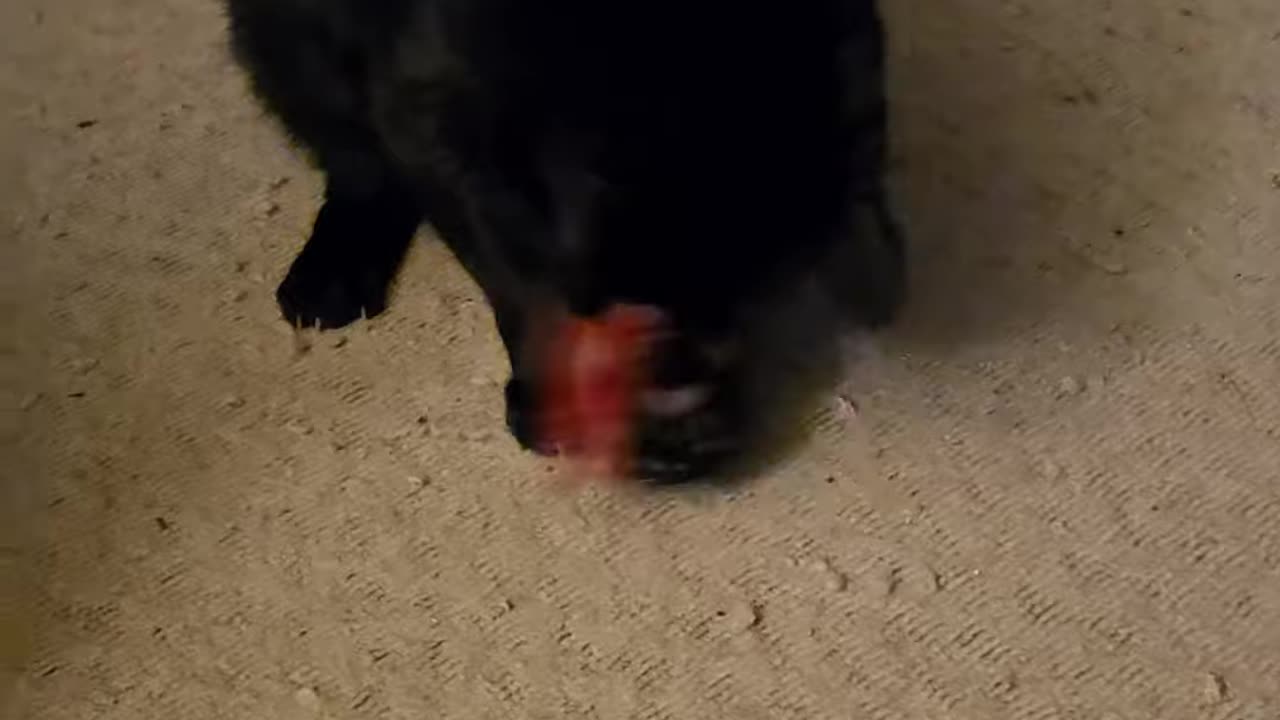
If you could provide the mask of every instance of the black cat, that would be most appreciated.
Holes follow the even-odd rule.
[[[868,326],[889,322],[903,295],[903,250],[884,198],[885,111],[882,27],[872,0],[228,0],[233,47],[264,104],[310,152],[327,177],[326,196],[308,241],[278,289],[279,305],[289,323],[331,329],[383,311],[389,286],[418,225],[430,223],[484,290],[514,369],[506,394],[510,427],[526,448],[536,444],[527,420],[535,397],[541,309],[556,306],[589,316],[619,301],[661,307],[676,330],[659,352],[658,392],[642,422],[640,476],[674,481],[710,473],[744,444],[733,341],[750,318],[749,307],[805,277],[820,276]],[[838,244],[847,262],[835,273],[826,267]]]

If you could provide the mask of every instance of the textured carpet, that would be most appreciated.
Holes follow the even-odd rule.
[[[1189,2],[890,0],[897,186],[914,245],[914,301],[903,323],[856,363],[830,407],[814,414],[810,443],[762,479],[728,490],[653,494],[606,487],[568,488],[500,432],[504,359],[481,297],[440,246],[423,237],[386,316],[337,334],[298,338],[278,320],[271,290],[305,235],[318,200],[318,180],[254,106],[226,56],[222,20],[214,0],[7,0],[0,5],[0,389],[3,395],[0,567],[6,580],[0,627],[9,717],[49,720],[180,718],[637,718],[1252,720],[1280,717],[1280,6],[1272,0]]]

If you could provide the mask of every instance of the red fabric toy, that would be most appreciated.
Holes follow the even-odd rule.
[[[564,456],[582,461],[588,472],[616,478],[628,474],[634,461],[635,419],[640,396],[648,382],[648,361],[662,318],[656,310],[642,306],[616,306],[597,318],[568,317],[561,322],[550,345],[546,361],[538,431],[543,442],[556,449]]]

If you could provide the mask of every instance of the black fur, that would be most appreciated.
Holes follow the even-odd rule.
[[[837,242],[853,248],[856,261],[827,283],[870,325],[888,322],[902,297],[902,248],[884,201],[881,179],[885,142],[882,32],[872,0],[228,0],[233,44],[262,101],[312,154],[327,178],[327,193],[310,238],[278,290],[279,302],[287,321],[330,329],[381,312],[404,251],[421,221],[432,224],[476,280],[490,301],[514,371],[507,395],[512,430],[529,446],[526,407],[536,392],[528,344],[536,342],[536,309],[559,303],[586,315],[619,301],[659,305],[673,318],[683,339],[668,354],[686,358],[735,334],[751,305],[818,269]],[[689,378],[693,362],[672,373],[672,384],[714,379],[718,400],[691,417],[647,431],[641,473],[675,479],[708,472],[736,444],[732,386],[722,368]]]

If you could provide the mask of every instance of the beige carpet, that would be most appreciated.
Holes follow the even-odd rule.
[[[271,293],[316,210],[318,182],[252,105],[226,55],[214,0],[6,0],[0,4],[0,205],[3,371],[3,644],[12,717],[48,720],[178,718],[811,719],[1259,719],[1280,717],[1280,5],[1271,0],[1189,2],[890,0],[901,200],[916,247],[915,301],[904,323],[852,368],[844,401],[815,416],[812,442],[768,477],[733,491],[662,494],[564,486],[499,431],[504,358],[478,293],[437,244],[421,243],[387,316],[335,335],[298,339],[278,320]]]

